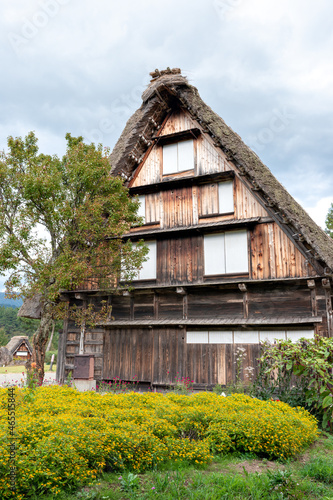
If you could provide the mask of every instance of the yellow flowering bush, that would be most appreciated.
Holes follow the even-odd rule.
[[[0,498],[27,498],[51,492],[55,498],[61,490],[71,491],[94,480],[104,469],[118,471],[129,470],[140,472],[155,467],[170,460],[201,465],[211,461],[213,454],[226,453],[233,450],[250,451],[271,458],[287,458],[293,456],[317,438],[317,424],[315,419],[303,409],[290,407],[284,403],[273,401],[262,401],[240,394],[225,398],[212,393],[203,393],[187,396],[172,393],[165,395],[156,393],[100,394],[92,392],[81,393],[68,387],[53,386],[39,388],[32,392],[27,389],[15,389],[16,411],[15,441],[16,445],[17,490],[15,495],[10,491],[9,472],[9,436],[7,422],[7,389],[0,389]]]

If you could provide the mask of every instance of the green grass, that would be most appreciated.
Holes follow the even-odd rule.
[[[9,373],[7,374],[14,373],[21,373],[25,372],[25,368],[24,365],[17,365],[13,366],[10,366],[0,367],[0,374],[4,374]],[[48,370],[49,371],[50,364],[44,364],[44,365],[45,374]],[[53,367],[52,371],[55,371],[56,369],[56,365],[53,365]]]
[[[149,500],[153,499],[164,500],[247,500],[310,499],[333,500],[333,436],[323,434],[319,440],[303,455],[292,461],[281,463],[261,459],[250,454],[231,454],[217,459],[206,469],[196,469],[184,466],[176,468],[173,463],[159,471],[153,471],[140,475],[125,473],[121,474],[105,473],[103,477],[93,485],[85,488],[75,494],[64,494],[59,500],[89,499],[104,500]],[[51,500],[52,496],[39,496],[43,500]]]

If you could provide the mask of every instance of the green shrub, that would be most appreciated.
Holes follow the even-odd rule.
[[[50,494],[55,497],[62,491],[71,491],[97,478],[105,470],[137,473],[150,469],[156,469],[167,463],[202,465],[209,463],[215,454],[223,454],[234,450],[253,453],[271,458],[285,459],[298,453],[317,437],[317,427],[315,419],[302,408],[294,409],[282,402],[262,401],[243,395],[223,397],[210,393],[203,393],[190,396],[171,393],[167,395],[155,393],[99,394],[92,391],[81,393],[66,386],[36,387],[32,399],[27,398],[30,389],[15,389],[16,411],[16,426],[15,431],[17,478],[17,498]],[[9,479],[9,437],[7,432],[8,404],[8,391],[0,388],[0,477],[0,496],[4,499],[11,498]]]
[[[326,338],[317,336],[313,339],[301,339],[295,343],[290,340],[280,341],[274,344],[267,342],[262,344],[262,354],[260,360],[259,374],[254,382],[252,394],[256,397],[263,399],[268,399],[275,397],[293,406],[302,406],[309,410],[319,421],[324,429],[333,430],[333,377],[332,373],[333,355],[333,338]]]

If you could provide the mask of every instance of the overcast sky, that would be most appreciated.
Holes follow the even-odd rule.
[[[83,135],[88,142],[100,142],[112,148],[130,116],[141,104],[141,95],[149,81],[149,72],[156,68],[179,67],[199,91],[203,99],[252,147],[280,181],[322,227],[329,207],[333,199],[333,98],[333,0],[170,0],[163,2],[152,0],[36,0],[1,1],[0,12],[1,95],[0,148],[5,148],[8,135],[23,136],[33,129],[39,138],[41,152],[62,155],[65,149],[65,134]]]

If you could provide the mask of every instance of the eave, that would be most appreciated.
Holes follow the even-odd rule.
[[[259,318],[245,318],[225,317],[221,319],[166,319],[156,320],[152,319],[146,320],[117,320],[100,323],[101,326],[114,327],[135,327],[172,326],[178,325],[180,327],[195,326],[217,326],[232,327],[273,326],[285,326],[312,325],[322,323],[322,317],[303,316],[305,317],[281,317]]]
[[[219,229],[242,228],[252,226],[259,223],[273,222],[273,219],[266,217],[252,217],[254,218],[242,219],[232,219],[216,222],[198,224],[185,227],[177,227],[161,229],[160,228],[150,229],[141,228],[126,234],[124,238],[138,239],[147,236],[152,237],[156,237],[174,234],[180,235],[186,233],[205,233],[213,231],[218,231]]]
[[[148,194],[161,191],[168,190],[177,189],[181,188],[195,185],[199,185],[233,179],[235,175],[234,171],[230,170],[228,171],[211,174],[201,175],[196,176],[176,177],[165,177],[163,181],[157,183],[129,188],[130,195],[141,194]]]

